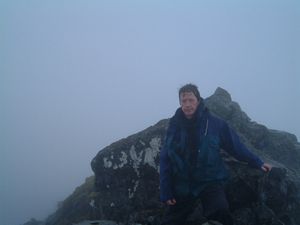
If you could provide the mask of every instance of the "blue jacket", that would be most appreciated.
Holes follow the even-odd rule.
[[[196,196],[200,193],[207,184],[217,182],[223,182],[228,178],[229,174],[225,167],[219,149],[223,149],[237,159],[248,163],[251,167],[260,168],[263,164],[262,160],[249,151],[245,145],[241,143],[237,134],[230,128],[226,122],[210,114],[207,108],[205,108],[204,104],[200,104],[197,110],[193,121],[189,121],[185,117],[181,109],[177,109],[176,113],[170,120],[164,144],[160,154],[160,199],[164,202],[173,198],[184,197],[189,195]],[[196,146],[196,154],[191,155],[191,151],[188,147],[188,127],[193,125],[197,135]],[[191,157],[193,162],[191,162]]]

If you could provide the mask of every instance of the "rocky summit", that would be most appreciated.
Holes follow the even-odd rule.
[[[86,179],[85,183],[76,189],[60,206],[54,214],[48,217],[44,224],[51,225],[90,224],[124,224],[158,225],[166,207],[159,200],[159,155],[161,146],[163,142],[168,123],[167,118],[150,127],[138,133],[122,139],[99,151],[91,163],[95,176]],[[236,225],[293,225],[300,224],[300,187],[299,183],[300,163],[300,145],[295,135],[282,131],[271,130],[266,127],[251,120],[236,102],[232,101],[230,94],[222,88],[218,88],[213,95],[204,100],[211,112],[227,121],[239,134],[241,139],[249,148],[263,159],[275,166],[270,173],[264,173],[258,170],[249,168],[246,164],[236,160],[223,151],[222,155],[231,173],[231,177],[226,186],[226,190]],[[195,225],[204,220],[201,214],[201,203],[190,216],[187,223]]]

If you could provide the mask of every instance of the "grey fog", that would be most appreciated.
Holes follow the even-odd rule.
[[[64,0],[42,1],[0,0],[0,165],[0,225],[20,225],[33,217],[42,220],[55,211],[57,205],[69,195],[92,174],[90,162],[97,152],[113,142],[147,128],[162,119],[171,117],[178,106],[178,88],[187,83],[196,83],[203,98],[211,96],[217,87],[222,87],[230,93],[233,100],[238,102],[251,119],[272,129],[282,130],[294,134],[300,139],[299,106],[300,88],[300,2],[295,0],[277,1],[218,1],[165,1],[109,0],[98,1]]]

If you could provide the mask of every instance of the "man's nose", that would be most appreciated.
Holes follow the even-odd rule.
[[[187,103],[189,106],[193,104],[192,103],[191,101],[187,101]]]
[[[189,103],[188,101],[186,104],[186,107],[190,107],[191,105],[190,101]]]

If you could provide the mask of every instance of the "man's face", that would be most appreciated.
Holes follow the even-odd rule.
[[[185,116],[189,119],[192,118],[199,104],[199,102],[196,97],[192,92],[185,92],[180,94],[180,103],[182,110],[183,111]]]

